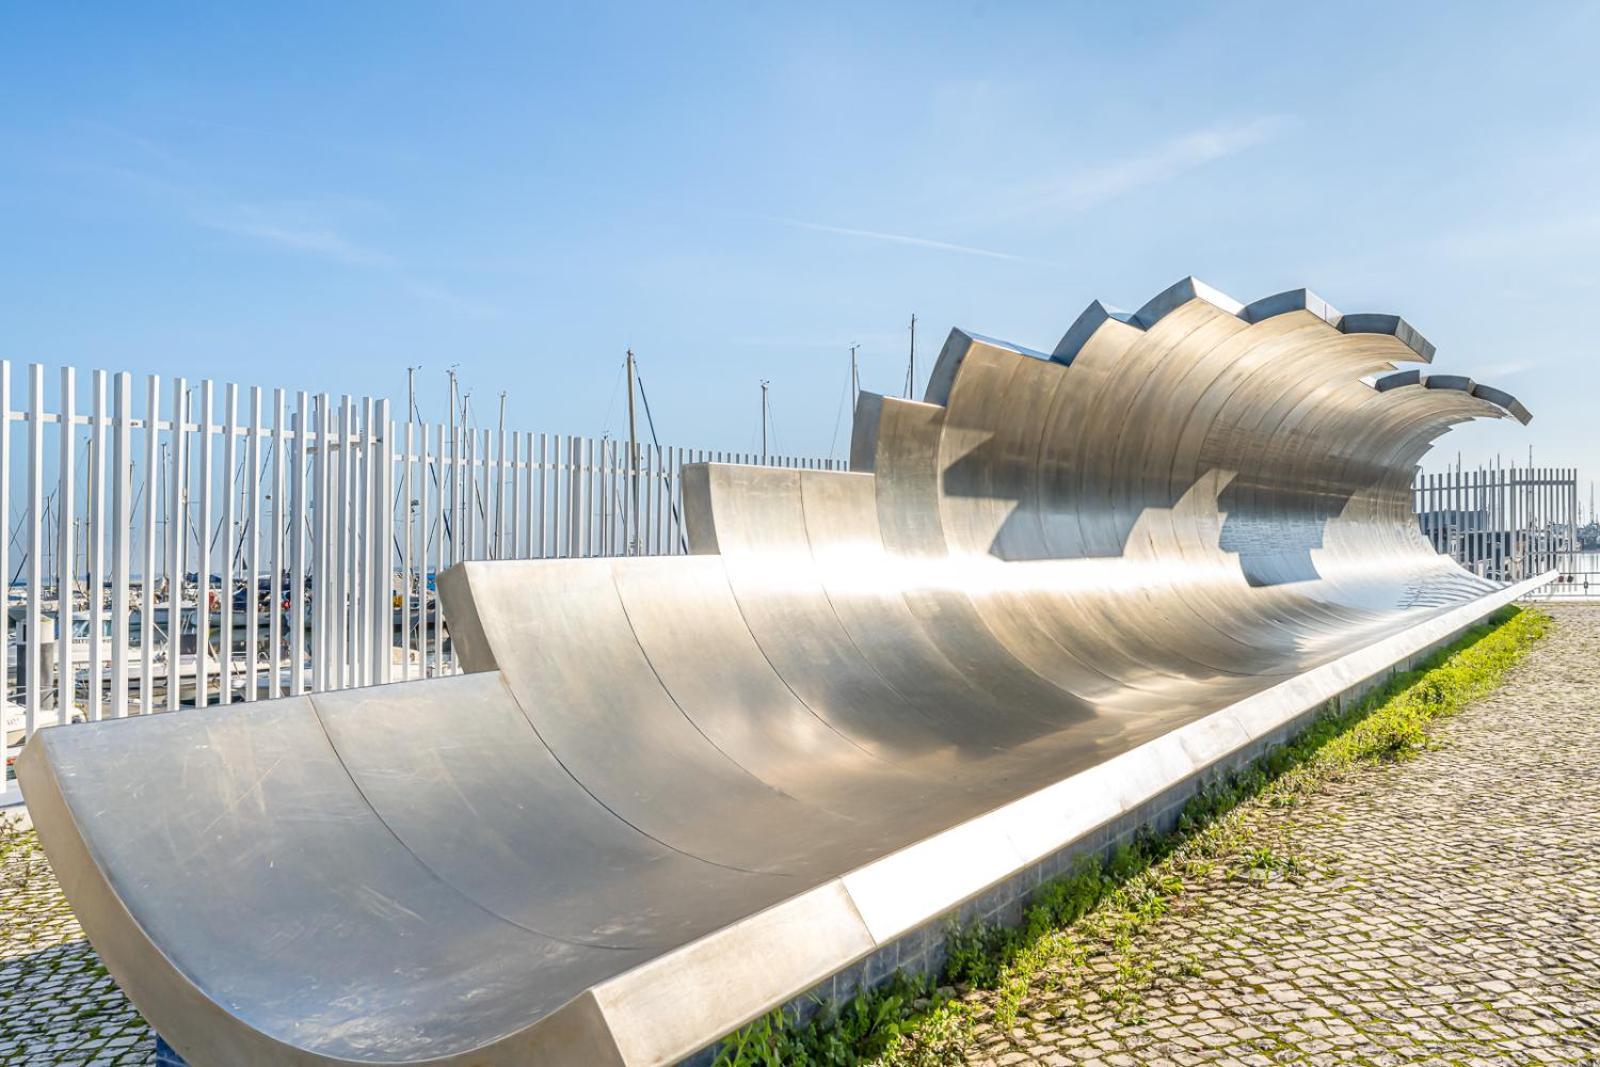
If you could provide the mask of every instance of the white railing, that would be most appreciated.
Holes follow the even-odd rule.
[[[29,365],[21,397],[14,398],[12,366],[0,361],[0,513],[8,523],[0,544],[0,571],[7,583],[5,727],[8,750],[42,725],[308,692],[454,672],[454,660],[433,593],[433,575],[463,559],[567,557],[682,553],[681,467],[706,460],[843,470],[844,462],[642,445],[631,456],[628,442],[394,420],[387,400],[146,377],[137,387],[131,375]]]
[[[1517,581],[1553,569],[1571,570],[1580,548],[1578,538],[1579,503],[1577,473],[1573,468],[1520,467],[1512,465],[1471,469],[1450,468],[1439,472],[1418,472],[1413,483],[1413,503],[1423,535],[1440,551],[1481,576],[1500,581]]]

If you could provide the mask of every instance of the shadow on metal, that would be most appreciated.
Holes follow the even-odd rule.
[[[926,921],[910,885],[878,893],[906,914],[876,926],[850,873],[939,834],[950,838],[949,862],[1005,870],[1017,841],[960,832],[961,826],[1211,714],[1496,592],[1426,544],[1409,505],[1413,467],[1438,434],[1469,417],[1528,416],[1510,396],[1462,378],[1395,370],[1431,358],[1432,347],[1396,316],[1340,314],[1303,289],[1243,306],[1189,278],[1129,316],[1093,304],[1049,355],[954,331],[922,402],[862,395],[848,473],[701,465],[685,472],[692,557],[459,564],[440,583],[465,676],[40,731],[18,770],[50,860],[94,945],[143,1013],[191,1063],[659,1063],[681,1056],[872,951],[894,929]]]

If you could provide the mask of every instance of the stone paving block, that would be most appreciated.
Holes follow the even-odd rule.
[[[1254,810],[1262,831],[1279,834],[1290,824],[1297,854],[1311,874],[1252,883],[1219,875],[1186,896],[1183,906],[1142,934],[1133,949],[1153,960],[1157,977],[1139,999],[1136,1022],[1111,993],[1117,963],[1101,958],[1090,971],[1060,974],[1022,1005],[1022,1025],[1008,1035],[981,1024],[966,1063],[1175,1067],[1435,1063],[1496,1067],[1544,1063],[1600,1066],[1600,785],[1600,607],[1561,605],[1551,609],[1559,625],[1495,693],[1436,728],[1433,749],[1417,759],[1360,774],[1291,811]],[[155,1037],[102,968],[62,898],[32,834],[8,830],[0,844],[0,1063],[151,1065]],[[835,980],[838,992],[853,990],[866,963]],[[938,945],[905,946],[905,960],[943,953]],[[1015,907],[995,899],[965,910]]]
[[[1365,772],[1334,785],[1291,812],[1253,808],[1249,818],[1260,833],[1288,833],[1309,874],[1254,883],[1218,876],[1188,893],[1182,907],[1140,935],[1131,950],[1152,961],[1157,979],[1142,995],[1134,1026],[1123,1009],[1104,1010],[1117,961],[1103,958],[1034,992],[1021,1009],[1026,1018],[1044,1017],[1030,1037],[1075,1062],[1257,1065],[1442,1063],[1499,1066],[1544,1063],[1600,1063],[1600,752],[1600,606],[1562,605],[1550,609],[1559,624],[1495,693],[1435,728],[1431,749],[1419,758]],[[988,1046],[968,1064],[996,1055]]]

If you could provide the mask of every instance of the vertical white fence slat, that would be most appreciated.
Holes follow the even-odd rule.
[[[269,557],[271,575],[268,594],[267,675],[267,696],[275,699],[282,691],[281,667],[283,644],[283,620],[289,607],[284,586],[284,547],[286,535],[284,521],[286,484],[284,456],[287,445],[284,435],[285,399],[283,389],[274,389],[270,449],[272,471],[270,504],[265,521],[269,524],[266,532],[270,538]],[[297,666],[291,659],[290,670],[297,670]]]
[[[352,414],[355,440],[348,444],[352,477],[351,509],[350,606],[352,641],[349,657],[352,673],[351,684],[359,686],[370,682],[372,632],[370,625],[371,597],[367,595],[372,578],[370,564],[372,533],[372,481],[368,466],[372,436],[372,406],[370,398],[364,398]]]
[[[11,364],[0,360],[0,515],[22,517],[20,540],[0,536],[0,574],[24,574],[5,698],[22,706],[25,735],[46,722],[95,719],[455,673],[459,669],[436,598],[436,575],[463,560],[674,554],[683,552],[681,466],[713,455],[697,449],[477,426],[465,397],[442,422],[395,421],[388,400],[246,387],[243,411],[238,385],[147,376],[136,417],[131,374],[94,371],[81,401],[76,368],[59,367],[59,395],[47,396],[46,366],[28,365],[27,403],[13,411]],[[1576,493],[1550,484],[1562,471],[1476,482],[1478,495],[1526,483],[1528,513],[1556,516]],[[771,456],[769,465],[835,470],[829,461]],[[1557,550],[1550,535],[1528,538],[1528,550],[1551,558]],[[11,490],[17,464],[26,471],[26,500]],[[26,433],[12,439],[14,422],[26,422]],[[74,642],[75,621],[88,627]]]
[[[305,691],[306,633],[313,616],[305,600],[306,582],[307,516],[311,509],[306,500],[307,434],[313,418],[310,397],[306,391],[297,391],[294,417],[289,434],[279,440],[280,448],[289,448],[288,483],[289,504],[286,514],[277,518],[274,526],[287,541],[290,571],[288,595],[289,608],[283,624],[288,627],[289,660],[287,693],[297,696]]]
[[[13,457],[11,442],[12,405],[11,390],[11,364],[9,360],[0,360],[0,522],[4,522],[4,528],[0,530],[0,574],[3,578],[7,592],[5,624],[3,634],[8,639],[5,646],[7,656],[13,655],[13,644],[17,630],[11,617],[10,595],[12,584],[10,549],[11,539],[11,465]],[[23,700],[12,685],[7,685],[0,695],[0,705],[8,712],[13,704],[21,705]],[[0,670],[11,671],[20,663],[20,659],[0,666]],[[0,794],[7,791],[8,783],[0,777]],[[20,650],[20,642],[14,646]]]
[[[206,534],[220,544],[219,567],[221,578],[218,600],[219,607],[218,646],[219,705],[231,703],[233,690],[232,650],[234,645],[233,608],[236,567],[235,560],[241,540],[237,528],[237,422],[237,384],[229,382],[224,386],[224,410],[222,415],[223,453],[222,487],[223,511],[218,535]]]
[[[461,452],[459,492],[460,496],[459,543],[456,547],[455,561],[459,562],[473,559],[476,553],[476,509],[474,505],[476,492],[475,447],[476,434],[467,426],[461,426],[459,430],[457,445]]]
[[[522,449],[525,456],[526,476],[523,494],[523,514],[522,525],[524,532],[523,541],[515,548],[517,558],[527,559],[533,555],[536,538],[535,524],[538,511],[535,498],[538,471],[536,467],[535,450],[535,434],[531,431],[520,434],[523,441]]]
[[[400,617],[401,681],[411,678],[411,658],[413,650],[412,611],[412,588],[415,511],[412,505],[413,495],[413,473],[414,423],[408,412],[402,455],[401,492],[400,504],[404,525],[401,555],[401,606]]]
[[[181,699],[181,663],[185,574],[185,552],[188,499],[187,486],[188,421],[190,409],[186,380],[174,378],[171,423],[168,446],[167,476],[170,494],[166,534],[168,549],[165,567],[167,612],[165,649],[167,665],[166,706],[168,710],[178,709]]]
[[[200,416],[198,425],[200,453],[198,480],[192,491],[198,494],[199,525],[196,534],[196,587],[193,611],[195,622],[195,665],[194,702],[197,707],[209,706],[211,670],[210,640],[211,636],[211,594],[210,577],[213,567],[212,542],[214,459],[212,426],[215,420],[214,401],[214,383],[208,378],[201,382]],[[194,510],[191,504],[190,518]]]
[[[12,405],[11,388],[11,364],[9,360],[0,360],[0,521],[5,525],[0,531],[0,574],[3,578],[7,592],[5,624],[3,634],[8,639],[5,646],[7,657],[16,654],[19,658],[10,663],[0,664],[0,669],[7,672],[20,668],[20,652],[13,653],[13,644],[19,651],[22,645],[15,642],[17,628],[11,618],[10,594],[13,580],[10,555],[11,533],[11,465],[13,458],[11,439]],[[0,706],[9,711],[13,705],[20,705],[25,702],[13,685],[6,685],[0,695]],[[0,793],[7,793],[10,784],[0,777]]]
[[[328,476],[331,465],[327,448],[332,422],[328,393],[317,395],[313,416],[315,432],[301,431],[313,457],[309,506],[312,518],[310,530],[311,545],[310,580],[311,648],[318,654],[311,657],[311,689],[315,691],[328,688],[328,658],[321,654],[327,647],[327,634],[331,589],[327,530],[330,501]]]
[[[1474,471],[1454,468],[1444,472],[1419,472],[1412,485],[1412,499],[1423,536],[1436,551],[1450,556],[1471,572],[1495,581],[1512,581],[1553,569],[1570,575],[1577,567],[1579,503],[1576,468],[1523,467],[1493,464]]]
[[[160,505],[157,498],[162,488],[159,462],[160,450],[160,379],[151,374],[146,380],[146,414],[143,427],[146,478],[143,488],[143,545],[140,594],[139,711],[148,714],[155,709],[155,673],[154,644],[156,631],[158,520]]]
[[[53,568],[57,609],[55,693],[57,723],[70,722],[75,675],[74,664],[76,485],[75,441],[76,385],[75,369],[68,366],[61,369],[58,427],[58,465],[56,500],[56,553]]]
[[[105,561],[105,493],[107,438],[107,376],[104,370],[94,370],[92,378],[92,406],[87,503],[88,529],[85,547],[90,628],[86,675],[87,717],[95,722],[103,716],[103,674],[107,665],[104,631],[108,622],[103,593],[106,586]]]
[[[394,428],[387,399],[380,399],[376,405],[377,436],[374,441],[371,464],[377,484],[373,496],[375,515],[372,550],[374,635],[372,646],[376,683],[388,683],[392,678],[395,613],[393,595],[396,585],[390,554],[394,543],[394,481],[393,456]],[[403,627],[405,623],[405,613],[398,615]],[[407,599],[402,595],[399,605],[404,606]],[[399,587],[404,592],[406,584]]]
[[[25,733],[31,736],[39,721],[43,706],[44,637],[42,608],[44,563],[44,475],[43,470],[45,397],[43,364],[32,364],[29,368],[28,497],[28,571],[26,592],[24,640],[28,643],[25,652]]]
[[[436,454],[432,471],[435,475],[432,480],[434,491],[432,509],[429,515],[428,524],[433,545],[433,573],[435,577],[445,569],[446,505],[448,482],[446,463],[446,426],[442,421],[436,428]],[[428,652],[432,665],[426,672],[429,676],[445,673],[446,661],[442,638],[442,621],[436,606],[428,623],[428,631],[431,636]]]
[[[477,495],[474,518],[478,525],[477,551],[474,559],[491,559],[491,526],[492,520],[491,503],[491,486],[494,470],[491,451],[492,445],[492,432],[485,428],[481,434],[481,442],[476,453],[478,458],[479,480],[474,482]]]
[[[261,508],[262,500],[262,396],[260,387],[252,385],[249,390],[244,484],[246,495],[242,520],[248,539],[243,561],[245,576],[243,593],[245,633],[243,696],[246,701],[255,701],[260,690],[260,636],[262,548]]]
[[[112,475],[112,500],[113,526],[111,571],[112,591],[111,617],[113,625],[110,714],[115,718],[129,714],[129,657],[131,653],[131,617],[132,465],[132,379],[128,372],[116,374],[114,384]]]
[[[376,510],[381,493],[378,472],[372,468],[375,415],[371,399],[364,398],[359,411],[360,435],[351,460],[357,470],[355,499],[352,503],[356,541],[353,559],[352,617],[358,639],[352,653],[357,685],[371,684],[376,678],[373,652],[378,639],[372,619],[378,587],[372,563],[376,530]]]
[[[349,447],[355,423],[353,398],[346,393],[341,399],[334,427],[334,439],[329,442],[334,478],[332,498],[335,503],[333,522],[334,555],[331,565],[333,626],[327,655],[334,667],[334,678],[330,687],[338,689],[350,686],[350,661],[347,653],[351,645],[349,623],[352,596],[351,581],[353,524],[350,513],[353,450]]]

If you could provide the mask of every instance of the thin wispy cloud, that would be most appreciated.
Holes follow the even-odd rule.
[[[1008,261],[1037,264],[1042,262],[1031,257],[917,236],[873,230],[836,226],[791,219],[776,219],[778,223],[795,228],[858,238],[925,248],[954,253]]]
[[[1489,385],[1494,385],[1497,379],[1509,378],[1537,368],[1545,361],[1533,359],[1513,359],[1478,366],[1472,369],[1472,377]]]
[[[1041,181],[1030,182],[996,198],[1002,214],[1008,217],[1033,216],[1058,217],[1078,213],[1141,189],[1164,184],[1207,165],[1267,143],[1297,124],[1287,116],[1264,116],[1241,122],[1222,124],[1191,131],[1158,144],[1148,151]]]
[[[235,198],[211,183],[180,172],[187,169],[180,158],[148,139],[108,127],[97,127],[102,133],[155,158],[162,165],[148,170],[126,166],[121,161],[76,167],[77,172],[113,180],[144,197],[165,203],[174,215],[193,225],[233,237],[272,251],[382,273],[412,298],[442,306],[457,312],[480,317],[497,313],[494,309],[458,295],[418,275],[398,256],[353,237],[339,222],[352,214],[364,216],[384,213],[381,205],[365,199],[341,195],[258,204]],[[180,171],[176,178],[160,171]]]
[[[726,340],[732,345],[750,348],[771,348],[847,352],[851,345],[858,345],[867,351],[903,346],[905,342],[905,330],[892,332],[880,331],[865,331],[827,336],[808,333],[778,334],[742,334],[731,336]]]
[[[209,228],[250,239],[280,249],[346,264],[391,267],[395,265],[394,257],[364,246],[333,229],[320,226],[305,226],[272,219],[258,208],[242,208],[230,217],[207,214],[196,215],[196,221]]]
[[[494,315],[494,309],[456,294],[434,283],[415,276],[400,259],[388,253],[364,244],[328,225],[304,218],[299,209],[280,219],[269,209],[252,206],[240,206],[223,213],[195,214],[195,221],[205,227],[246,239],[284,253],[306,256],[346,266],[374,269],[391,276],[400,289],[416,299],[444,307],[456,312],[477,317]]]
[[[482,318],[498,315],[498,309],[464,297],[433,284],[403,275],[400,279],[402,288],[414,298],[426,302],[438,304],[465,315]]]
[[[1548,261],[1551,257],[1579,255],[1587,259],[1596,239],[1600,234],[1600,215],[1584,208],[1573,210],[1558,205],[1546,208],[1539,214],[1507,222],[1499,218],[1479,218],[1441,235],[1430,243],[1438,255],[1454,259],[1493,260],[1499,262],[1509,258]]]

